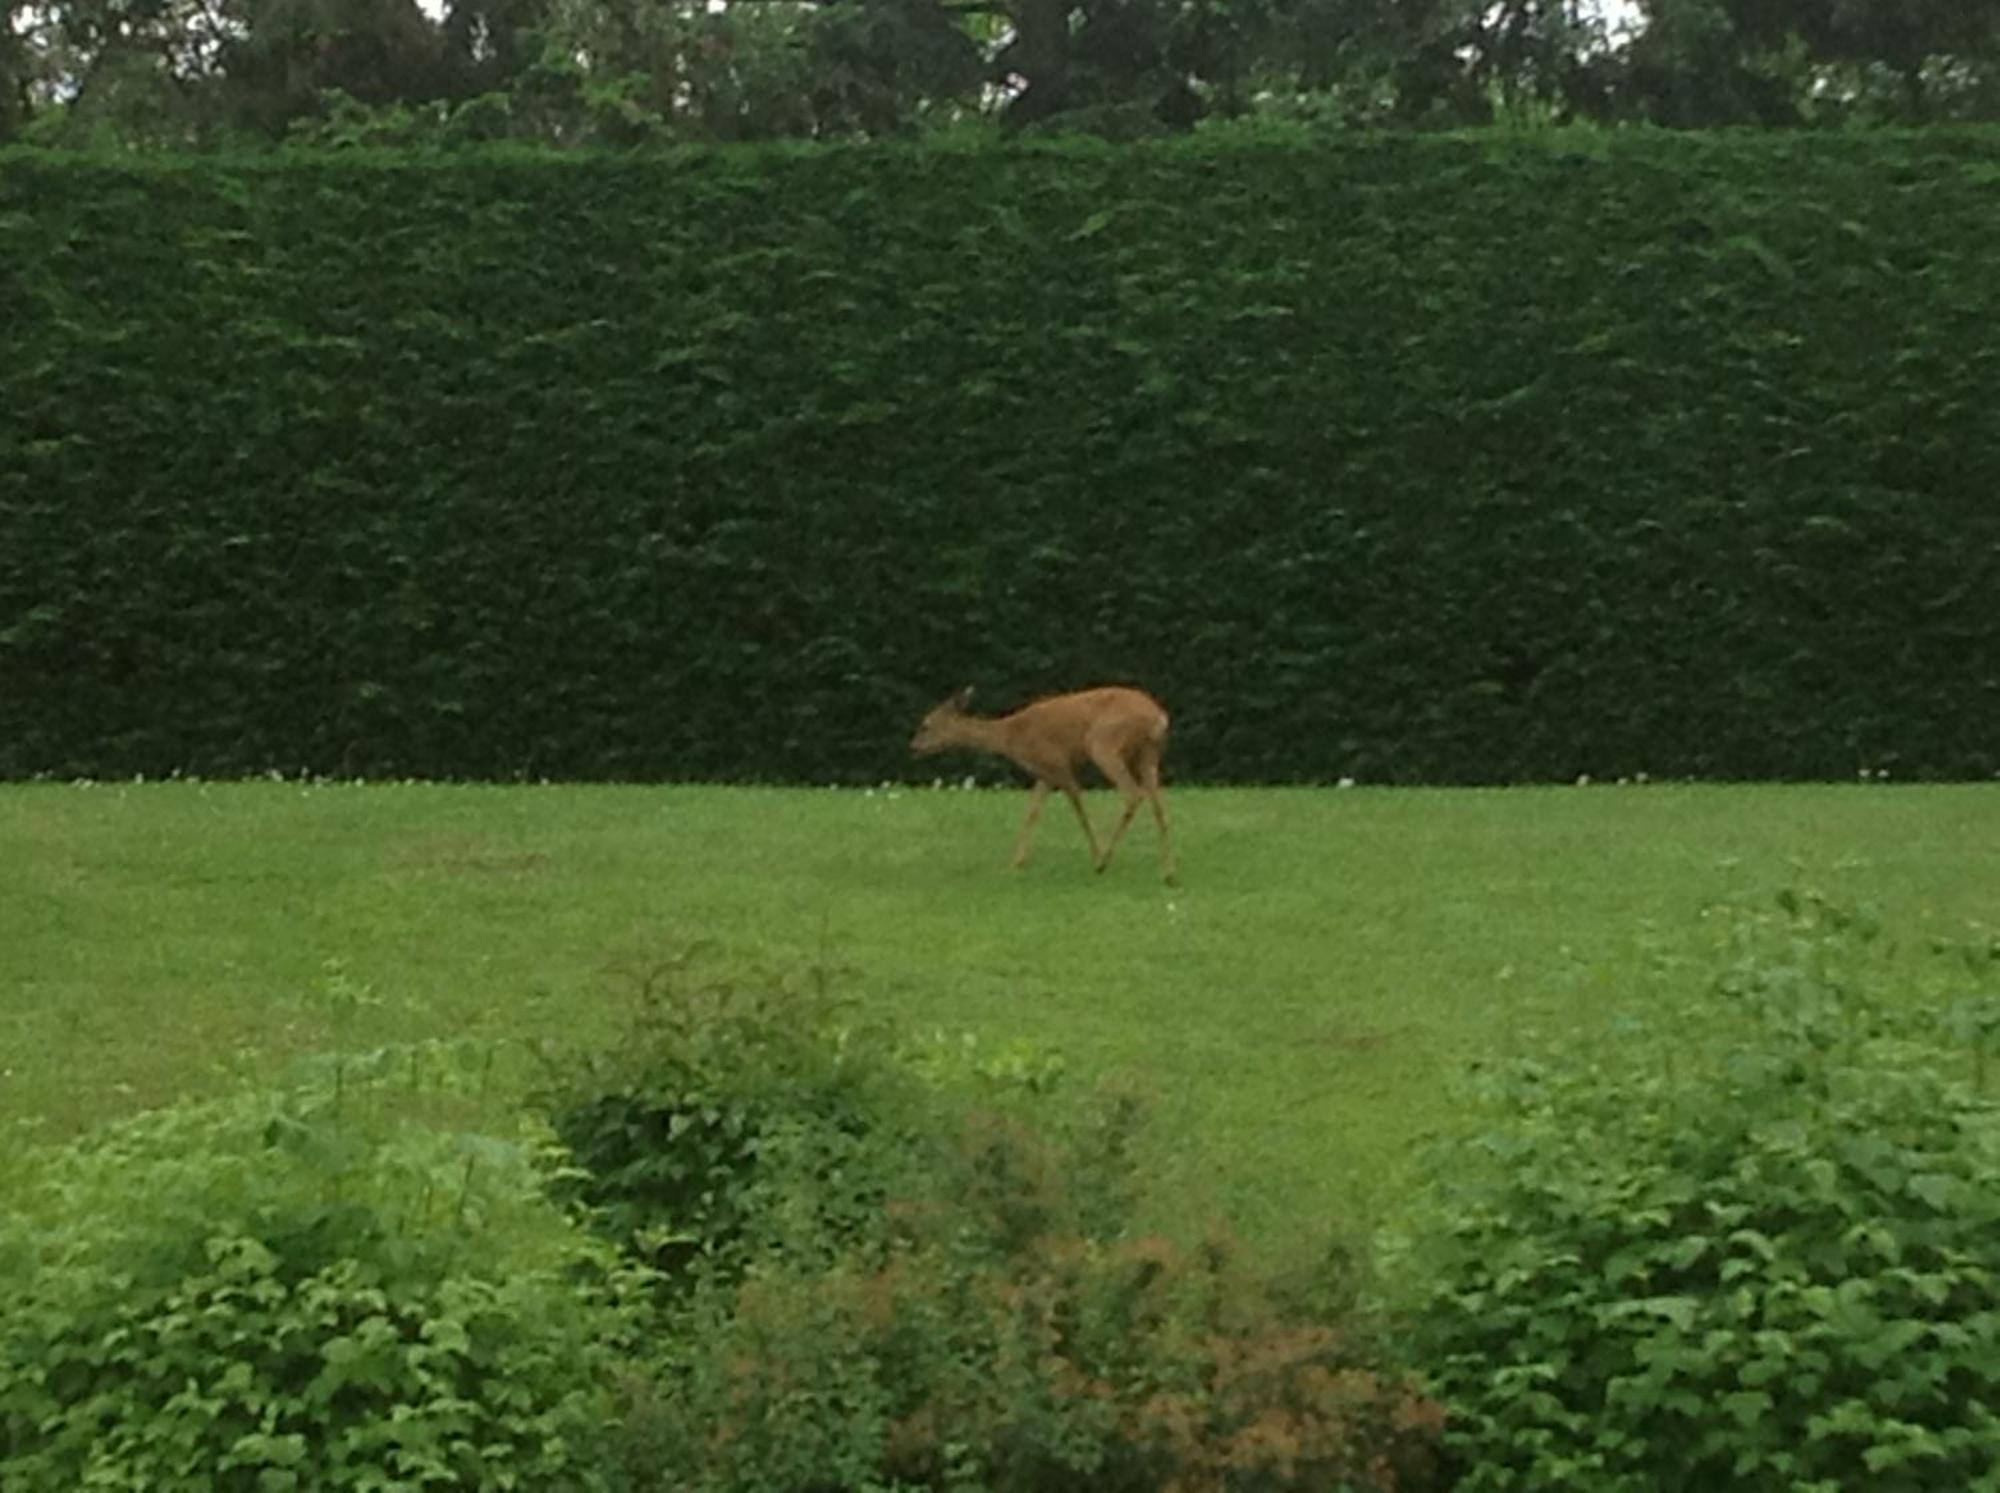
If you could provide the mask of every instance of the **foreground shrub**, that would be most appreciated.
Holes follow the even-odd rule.
[[[1439,1156],[1442,1171],[1407,1258],[1421,1303],[1415,1349],[1452,1414],[1449,1442],[1470,1489],[1964,1489],[2000,1487],[2000,1111],[1962,1079],[1981,1068],[1936,1032],[1928,1011],[1884,999],[1911,966],[1880,952],[1869,922],[1812,899],[1786,897],[1778,910],[1737,924],[1720,975],[1589,1061],[1508,1070],[1491,1087],[1496,1127],[1476,1143]]]
[[[1440,1411],[1398,1373],[1385,1371],[1363,1343],[1329,1323],[1287,1319],[1224,1245],[1185,1250],[1160,1237],[1111,1242],[1045,1237],[1002,1260],[982,1260],[943,1248],[906,1248],[869,1261],[854,1255],[821,1272],[767,1271],[696,1303],[668,1393],[637,1412],[642,1485],[727,1490],[885,1487],[1080,1490],[1393,1489],[1427,1486]]]
[[[548,1203],[537,1144],[442,1132],[396,1120],[380,1076],[344,1063],[302,1090],[189,1105],[144,1115],[85,1142],[21,1159],[0,1211],[0,1487],[22,1491],[79,1489],[592,1488],[603,1486],[602,1430],[621,1349],[635,1323],[617,1262]]]
[[[872,1230],[887,1198],[936,1143],[920,1100],[922,1086],[885,1027],[858,1024],[821,978],[795,983],[770,974],[713,969],[692,951],[681,951],[645,971],[636,988],[629,1030],[612,1049],[569,1055],[556,1065],[541,1100],[574,1164],[559,1189],[608,1238],[683,1289],[699,1273],[735,1274],[782,1235],[787,1248],[825,1254]]]
[[[1189,1249],[1133,1229],[1139,1107],[1123,1094],[1072,1095],[1057,1064],[1041,1055],[902,1041],[884,1028],[860,1026],[825,990],[679,971],[648,984],[634,1030],[615,1052],[572,1068],[550,1095],[584,1177],[573,1193],[623,1245],[672,1274],[653,1335],[656,1362],[627,1405],[629,1476],[638,1488],[725,1490],[896,1488],[1159,1490],[1423,1487],[1439,1414],[1347,1319],[1282,1299],[1220,1242]]]

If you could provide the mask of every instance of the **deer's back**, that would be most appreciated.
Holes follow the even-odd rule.
[[[1095,732],[1110,736],[1114,741],[1128,745],[1143,741],[1164,742],[1170,717],[1159,701],[1146,692],[1129,686],[1106,686],[1038,699],[1009,718],[1016,731],[1071,756],[1082,755],[1086,738]]]

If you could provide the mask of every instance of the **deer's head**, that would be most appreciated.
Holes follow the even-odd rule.
[[[918,755],[929,755],[956,744],[958,737],[954,727],[964,718],[973,693],[972,687],[968,685],[927,713],[923,718],[911,742],[911,750]]]

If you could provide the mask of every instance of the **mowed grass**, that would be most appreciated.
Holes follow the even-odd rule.
[[[1159,883],[1151,823],[1139,822],[1107,875],[1092,875],[1074,822],[1052,805],[1026,872],[1003,864],[1026,797],[1018,792],[770,790],[683,786],[319,786],[260,783],[0,787],[0,1137],[22,1120],[63,1136],[110,1115],[219,1087],[229,1066],[268,1070],[296,1052],[435,1036],[583,1040],[609,1034],[636,972],[699,939],[726,961],[828,967],[857,1005],[908,1026],[1053,1047],[1085,1074],[1122,1075],[1154,1100],[1150,1164],[1163,1222],[1227,1213],[1253,1238],[1302,1241],[1326,1225],[1363,1223],[1393,1201],[1413,1138],[1458,1117],[1451,1079],[1469,1058],[1529,1050],[1640,988],[1646,940],[1692,941],[1704,904],[1803,885],[1876,906],[1904,932],[1950,934],[2000,913],[2000,788],[1970,786],[1610,787],[1493,790],[1170,790],[1184,885]]]

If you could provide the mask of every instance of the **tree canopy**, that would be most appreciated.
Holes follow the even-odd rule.
[[[1278,115],[1326,126],[1461,127],[1500,119],[1630,121],[1682,127],[2000,120],[2000,6],[1953,0],[1632,0],[1613,12],[1595,0],[0,0],[0,141],[135,148],[290,140],[434,144],[503,138],[557,145],[889,136],[942,128],[1088,131],[1116,137],[1189,129],[1205,118]]]

